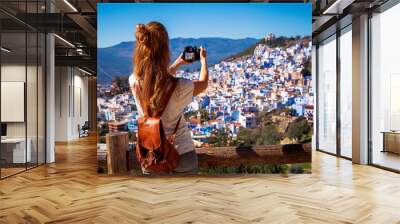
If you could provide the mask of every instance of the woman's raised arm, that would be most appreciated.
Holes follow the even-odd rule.
[[[180,66],[188,64],[190,64],[190,63],[185,61],[185,60],[182,59],[182,52],[178,57],[174,62],[174,63],[171,64],[168,70],[170,74],[170,75],[175,76],[177,71],[178,70]]]
[[[201,67],[199,80],[195,80],[193,81],[194,85],[193,95],[196,96],[203,92],[203,91],[207,89],[209,76],[208,73],[207,63],[206,58],[206,49],[203,47],[201,47],[200,53],[200,57]]]

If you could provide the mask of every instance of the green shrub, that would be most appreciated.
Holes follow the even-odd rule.
[[[305,117],[298,117],[288,125],[286,132],[287,137],[294,140],[299,143],[304,143],[308,141],[311,141],[311,134],[312,128],[310,124]]]
[[[201,174],[285,174],[289,171],[289,166],[286,164],[276,164],[254,165],[244,165],[242,164],[238,166],[229,166],[217,167],[199,168],[198,171]]]
[[[292,164],[294,165],[291,165],[290,169],[290,173],[297,174],[305,173],[304,172],[304,170],[302,166],[296,164]]]

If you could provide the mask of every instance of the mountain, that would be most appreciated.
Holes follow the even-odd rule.
[[[221,38],[174,38],[170,40],[171,60],[175,60],[182,51],[184,47],[189,45],[196,46],[202,46],[206,47],[207,51],[208,64],[210,65],[215,64],[226,58],[244,51],[259,41],[258,39],[252,38],[237,39]],[[105,48],[98,48],[98,83],[108,83],[116,76],[126,76],[130,74],[132,70],[132,59],[135,42],[122,42],[117,45]],[[191,65],[182,67],[182,69],[192,70],[196,70],[200,68],[200,63],[196,62]]]
[[[301,37],[302,36],[290,37],[281,36],[272,40],[268,40],[262,39],[258,41],[244,50],[228,57],[223,59],[225,61],[232,61],[237,59],[238,58],[249,55],[252,55],[257,45],[262,44],[266,44],[270,47],[275,48],[275,47],[288,48],[294,45],[299,43],[303,45],[308,45],[311,40],[311,36],[307,36]]]

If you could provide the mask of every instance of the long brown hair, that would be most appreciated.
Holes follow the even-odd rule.
[[[161,23],[152,21],[146,25],[142,24],[137,24],[135,33],[136,39],[136,45],[134,51],[134,73],[141,82],[142,86],[141,91],[143,98],[148,104],[149,108],[148,109],[154,113],[158,111],[162,111],[166,106],[168,99],[164,99],[167,91],[170,89],[177,80],[173,76],[169,74],[168,69],[170,61],[169,42],[168,34],[165,28]]]

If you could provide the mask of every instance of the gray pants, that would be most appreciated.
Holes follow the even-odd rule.
[[[188,152],[181,155],[180,156],[180,162],[178,166],[175,170],[176,173],[193,173],[193,174],[197,172],[198,164],[198,159],[197,154],[195,150]]]
[[[174,173],[181,174],[195,174],[197,173],[198,163],[198,158],[195,150],[188,152],[181,155],[180,156],[180,162],[178,166],[174,171]],[[146,175],[153,174],[152,172],[142,168],[142,172]]]

